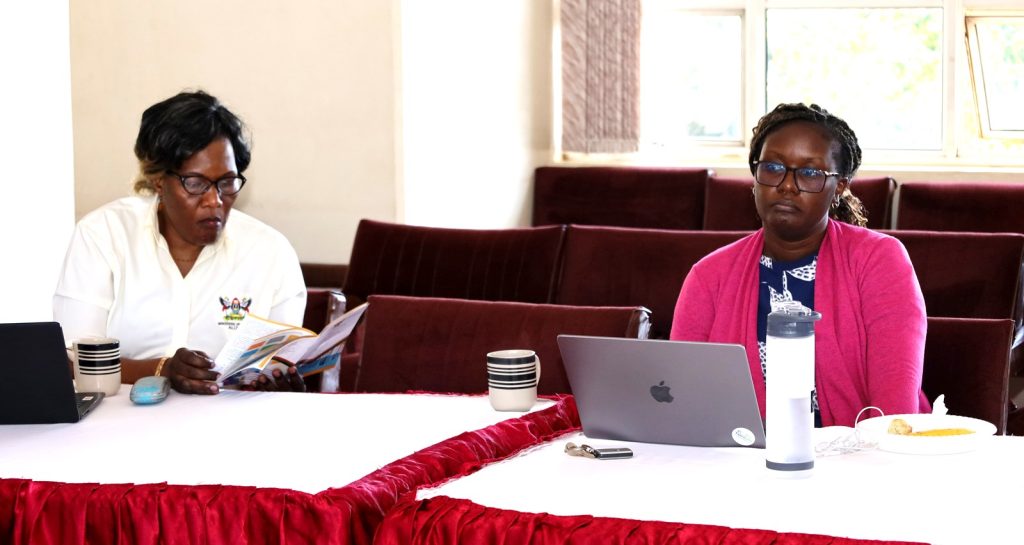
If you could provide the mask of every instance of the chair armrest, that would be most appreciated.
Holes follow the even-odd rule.
[[[650,317],[651,311],[645,307],[639,306],[634,312],[627,329],[626,338],[648,339],[651,326]]]
[[[346,307],[346,297],[338,288],[308,288],[306,308],[302,326],[306,328],[319,333],[327,323],[344,314]]]

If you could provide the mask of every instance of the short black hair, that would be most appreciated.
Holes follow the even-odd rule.
[[[185,91],[151,106],[144,111],[134,149],[135,154],[139,161],[143,179],[136,182],[136,190],[151,188],[146,179],[151,175],[177,170],[189,157],[207,147],[214,139],[226,137],[232,146],[239,175],[245,171],[251,161],[251,148],[244,123],[215,97],[199,89],[198,91]]]

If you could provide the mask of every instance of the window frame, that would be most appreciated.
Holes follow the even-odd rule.
[[[1018,0],[697,0],[644,0],[645,12],[651,4],[703,14],[736,13],[742,18],[743,41],[740,82],[743,87],[741,104],[742,142],[723,141],[695,142],[679,149],[656,153],[604,154],[563,153],[560,146],[561,89],[555,89],[555,155],[559,160],[571,162],[672,163],[703,163],[713,166],[738,167],[746,164],[752,127],[765,112],[766,71],[767,67],[766,16],[768,9],[789,8],[942,8],[942,129],[941,148],[937,150],[903,150],[870,148],[867,168],[883,167],[892,170],[906,170],[957,167],[975,170],[988,168],[1017,170],[1024,165],[1024,157],[976,157],[959,155],[963,129],[959,126],[957,104],[965,91],[960,82],[973,80],[967,41],[967,18],[998,15],[1024,16],[1024,10]],[[556,48],[554,54],[556,81],[560,76],[560,55]],[[554,0],[555,25],[557,34],[558,0]],[[981,98],[975,95],[975,103],[980,104]]]
[[[1024,138],[1024,129],[1010,130],[1000,130],[992,128],[988,102],[988,95],[984,90],[985,82],[984,71],[980,57],[980,48],[978,40],[976,23],[981,22],[997,22],[1004,20],[1013,19],[1015,23],[1024,21],[1024,13],[1010,14],[983,13],[968,13],[965,18],[966,34],[966,42],[971,80],[971,88],[974,94],[978,117],[983,138],[1020,140]]]

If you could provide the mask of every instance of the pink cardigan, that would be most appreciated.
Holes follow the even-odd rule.
[[[891,236],[831,220],[819,251],[814,292],[814,309],[823,315],[815,329],[816,387],[823,425],[853,425],[858,412],[865,406],[877,406],[888,414],[927,412],[931,408],[921,389],[924,346],[927,322],[923,297],[913,268],[903,245]],[[765,386],[758,355],[757,328],[759,261],[763,246],[763,229],[710,254],[697,263],[685,278],[674,314],[671,339],[744,344],[763,419],[765,408]]]

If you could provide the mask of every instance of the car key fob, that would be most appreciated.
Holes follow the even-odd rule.
[[[614,459],[629,458],[633,456],[632,450],[628,448],[594,448],[595,458],[600,459]]]
[[[594,459],[620,459],[629,458],[633,456],[632,450],[628,448],[595,448],[585,444],[578,446],[570,441],[565,446],[565,452],[572,456],[577,456]]]

